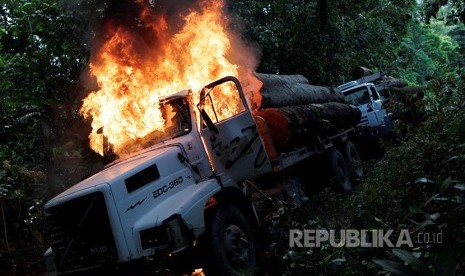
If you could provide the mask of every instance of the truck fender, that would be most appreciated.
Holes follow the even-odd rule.
[[[223,189],[209,199],[206,206],[205,211],[206,215],[205,219],[207,224],[209,223],[209,216],[221,205],[228,204],[232,204],[239,208],[244,215],[248,221],[254,227],[260,225],[260,221],[256,212],[255,208],[247,194],[243,191],[230,186]]]
[[[218,193],[221,189],[220,185],[216,179],[210,179],[190,186],[174,194],[170,197],[158,203],[155,208],[154,208],[134,224],[134,232],[151,227],[155,225],[160,224],[166,219],[175,214],[180,215],[186,224],[188,228],[192,230],[194,237],[197,237],[202,234],[205,230],[204,209],[208,201],[213,195]]]

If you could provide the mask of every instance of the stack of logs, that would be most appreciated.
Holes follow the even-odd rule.
[[[248,101],[255,101],[250,105],[255,107],[254,116],[262,117],[266,121],[270,135],[277,149],[282,150],[290,148],[310,141],[319,135],[328,135],[344,128],[349,128],[358,124],[361,118],[361,114],[358,108],[352,105],[346,104],[343,96],[336,88],[310,85],[307,79],[300,75],[278,75],[262,74],[254,73],[251,77],[255,83],[262,83],[246,93],[249,93]]]

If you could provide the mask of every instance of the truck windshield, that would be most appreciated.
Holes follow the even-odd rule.
[[[364,86],[345,92],[344,91],[344,96],[347,102],[354,105],[359,105],[366,104],[370,102],[370,96],[369,96],[367,88]]]
[[[188,102],[186,98],[182,97],[176,97],[165,100],[160,102],[160,109],[162,113],[163,117],[165,121],[165,127],[163,131],[155,131],[149,134],[143,138],[143,146],[146,147],[159,143],[163,141],[187,134],[191,131],[191,120]]]

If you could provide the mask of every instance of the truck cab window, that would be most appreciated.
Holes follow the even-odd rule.
[[[245,111],[245,108],[239,94],[238,90],[233,82],[225,82],[220,85],[213,87],[208,93],[205,98],[204,105],[204,109],[213,122],[213,123],[217,123],[223,121],[241,113]]]
[[[186,98],[180,97],[175,97],[164,100],[160,102],[160,108],[165,123],[163,131],[157,130],[153,131],[143,138],[142,138],[134,142],[140,144],[144,148],[154,145],[158,143],[184,135],[191,131],[191,120],[188,102]]]
[[[370,96],[369,96],[367,88],[363,86],[353,90],[349,91],[344,94],[346,101],[351,104],[356,105],[366,104],[370,102]]]
[[[370,96],[367,90],[364,90],[363,95],[361,99],[360,104],[366,104],[370,102]]]
[[[191,127],[189,110],[187,101],[183,97],[178,99],[174,99],[166,102],[162,105],[162,109],[163,117],[165,120],[165,131],[166,131],[175,136],[181,135],[185,133],[185,132],[189,132]]]

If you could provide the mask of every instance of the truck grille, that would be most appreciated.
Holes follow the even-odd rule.
[[[109,222],[108,214],[103,193],[99,192],[95,192],[63,203],[49,208],[45,210],[47,223],[53,251],[55,255],[55,264],[58,270],[71,270],[89,266],[93,266],[117,260],[118,256],[114,239]]]

